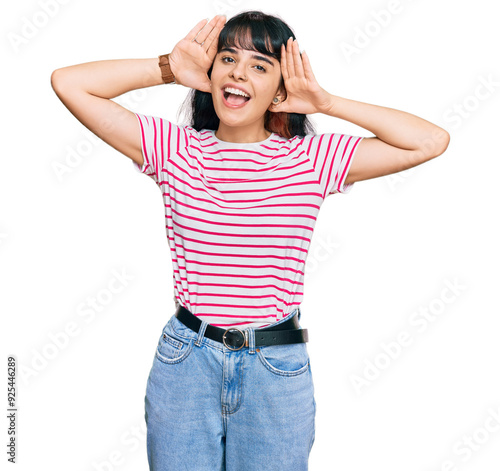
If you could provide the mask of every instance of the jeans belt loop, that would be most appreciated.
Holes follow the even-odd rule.
[[[208,323],[206,321],[202,321],[202,323],[198,332],[197,339],[195,343],[196,346],[200,347],[203,340]]]
[[[254,329],[250,328],[249,328],[245,330],[248,340],[249,353],[251,354],[255,354],[255,333]]]

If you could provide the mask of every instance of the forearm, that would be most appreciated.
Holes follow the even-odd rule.
[[[61,68],[53,72],[52,77],[53,86],[64,87],[81,90],[96,96],[104,98],[113,98],[133,90],[163,84],[161,73],[158,63],[158,57],[149,59],[125,59],[94,61]]]
[[[409,113],[394,109],[356,101],[336,96],[330,95],[329,104],[325,111],[326,114],[351,122],[373,133],[376,137],[390,145],[407,150],[420,150],[432,147],[433,142],[438,146],[448,142],[449,137],[446,131],[433,123]]]

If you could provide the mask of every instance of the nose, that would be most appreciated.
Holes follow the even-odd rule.
[[[246,77],[245,66],[243,62],[244,61],[240,61],[234,65],[229,74],[229,76],[233,78],[236,81],[246,81]]]

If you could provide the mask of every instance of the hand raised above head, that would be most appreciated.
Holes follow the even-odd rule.
[[[175,77],[176,83],[195,89],[206,92],[210,92],[210,80],[207,73],[211,66],[216,55],[219,35],[226,21],[225,15],[217,15],[207,23],[207,20],[202,20],[181,40],[177,43],[169,56],[170,67]]]
[[[309,59],[305,51],[301,55],[297,41],[293,41],[290,37],[286,45],[282,45],[281,58],[281,70],[284,82],[286,93],[286,99],[278,104],[272,104],[268,109],[273,112],[282,112],[308,114],[325,111],[330,102],[330,96],[318,83],[313,73]]]

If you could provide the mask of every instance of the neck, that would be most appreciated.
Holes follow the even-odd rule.
[[[238,143],[245,143],[260,142],[266,140],[272,133],[264,128],[263,123],[258,123],[258,125],[254,125],[233,127],[220,122],[219,126],[215,134],[217,138],[223,141]]]

